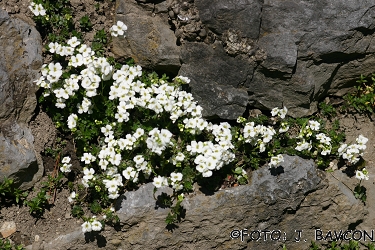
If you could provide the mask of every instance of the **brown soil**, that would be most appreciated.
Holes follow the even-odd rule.
[[[65,234],[72,231],[81,225],[82,221],[71,216],[71,207],[68,202],[69,190],[67,189],[57,190],[56,197],[50,201],[51,205],[41,218],[36,218],[30,215],[28,207],[13,204],[0,207],[0,223],[7,221],[14,221],[17,226],[17,232],[10,236],[10,239],[17,244],[22,244],[26,246],[34,243],[43,241],[48,242],[54,239],[59,235]],[[368,162],[366,166],[370,174],[370,180],[363,183],[367,189],[368,199],[366,205],[369,211],[369,215],[366,219],[359,227],[370,230],[375,223],[375,196],[373,195],[375,191],[375,169],[374,160],[372,157],[375,153],[375,126],[373,120],[365,115],[357,114],[339,114],[340,123],[346,134],[348,142],[355,142],[355,138],[360,134],[368,138],[367,150],[363,157]],[[70,0],[75,10],[74,17],[75,22],[85,15],[88,15],[93,25],[93,30],[86,33],[84,38],[86,43],[90,44],[96,31],[102,29],[108,30],[113,23],[114,11],[114,2],[107,0],[102,1],[86,0]],[[55,130],[52,120],[44,113],[39,110],[30,125],[35,137],[35,147],[37,152],[42,152],[47,148],[52,148],[57,145],[56,138],[59,133]],[[19,18],[33,25],[32,14],[28,9],[29,1],[25,0],[0,0],[0,8],[5,9],[11,16]],[[51,156],[42,153],[42,156],[45,169],[45,177],[35,185],[34,189],[29,195],[28,199],[33,198],[47,179],[47,175],[53,173],[55,166],[55,161]],[[69,154],[73,160],[73,169],[78,174],[80,169],[79,159],[74,155],[74,147],[68,137],[67,144],[63,151],[64,155]],[[91,239],[82,239],[83,244],[86,242],[91,243],[83,249],[96,249],[101,243],[98,241],[91,242]],[[111,227],[107,227],[102,236],[119,234]],[[353,176],[347,184],[352,190],[358,181]],[[96,11],[94,5],[100,3],[99,11]],[[69,180],[65,178],[63,181],[65,183]],[[227,185],[235,185],[233,182]],[[53,197],[53,190],[50,195]],[[107,55],[111,54],[108,50]],[[78,247],[74,249],[82,249]]]

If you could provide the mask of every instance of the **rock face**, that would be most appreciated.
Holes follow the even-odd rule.
[[[253,80],[249,84],[250,92],[254,87],[258,92],[251,97],[255,102],[268,107],[272,104],[281,103],[290,108],[295,116],[308,115],[316,110],[317,101],[322,99],[327,94],[341,94],[345,93],[345,88],[353,84],[360,74],[369,75],[372,70],[367,68],[374,63],[373,55],[375,51],[372,39],[373,35],[374,24],[372,20],[375,14],[375,10],[371,1],[365,1],[359,4],[354,1],[330,1],[320,0],[313,3],[298,0],[290,1],[283,1],[265,1],[262,10],[262,21],[258,43],[259,47],[265,51],[266,59],[262,61],[254,74]],[[281,93],[271,102],[268,97],[275,88]]]
[[[41,54],[42,50],[40,34],[31,26],[19,19],[11,19],[5,11],[0,10],[0,35],[1,44],[0,49],[3,57],[0,63],[0,100],[2,100],[0,104],[0,124],[6,121],[15,120],[20,123],[25,123],[29,122],[34,113],[36,105],[36,86],[33,81],[38,78],[42,60]]]
[[[176,38],[168,23],[163,21],[163,19],[158,15],[153,16],[149,10],[144,9],[133,1],[119,1],[117,5],[117,13],[116,20],[121,20],[128,26],[128,30],[126,39],[122,38],[114,38],[113,52],[119,56],[124,57],[130,57],[134,59],[136,63],[149,68],[175,73],[177,73],[180,66],[179,57],[180,50],[176,43]]]
[[[0,63],[0,182],[6,177],[15,178],[15,182],[23,188],[29,188],[36,180],[40,178],[43,172],[42,163],[37,163],[33,145],[34,139],[27,125],[34,113],[36,105],[36,87],[33,81],[37,80],[42,61],[41,53],[42,49],[40,34],[31,26],[19,19],[11,19],[5,11],[0,10],[0,50],[3,57]]]
[[[13,179],[15,183],[19,186],[22,184],[21,188],[28,189],[42,176],[43,170],[39,168],[36,156],[32,142],[34,140],[30,130],[25,125],[14,123],[10,124],[12,125],[1,127],[0,140],[0,182],[5,177]]]
[[[352,192],[339,180],[346,176],[340,171],[335,171],[335,178],[331,175],[317,170],[312,160],[307,160],[294,156],[284,155],[284,161],[281,166],[271,169],[264,167],[253,172],[249,185],[221,190],[209,195],[204,194],[198,189],[183,200],[183,206],[186,210],[185,218],[173,228],[166,229],[165,219],[169,211],[158,204],[153,196],[154,187],[152,183],[146,184],[135,191],[127,192],[118,199],[116,205],[116,212],[120,219],[122,226],[119,232],[104,230],[100,235],[93,233],[83,234],[80,227],[75,228],[63,235],[50,242],[37,242],[26,249],[90,249],[99,247],[107,249],[149,249],[151,245],[153,249],[281,249],[281,244],[286,244],[288,249],[308,249],[311,240],[315,240],[315,230],[319,228],[324,235],[330,230],[353,230],[364,219],[367,212],[362,203],[353,196]],[[165,187],[157,190],[155,194],[156,198],[164,193],[171,194],[173,190]],[[320,241],[319,244],[328,243]]]
[[[330,176],[324,179],[324,174],[317,171],[312,161],[285,155],[285,162],[276,169],[269,169],[265,167],[253,172],[250,185],[243,186],[219,191],[212,195],[196,194],[184,199],[183,205],[186,210],[186,218],[171,232],[166,229],[164,220],[169,210],[158,208],[152,195],[153,185],[148,183],[135,192],[128,192],[123,195],[117,208],[117,212],[124,226],[122,248],[142,249],[151,245],[157,248],[172,248],[177,246],[187,249],[191,248],[198,249],[276,249],[285,242],[289,249],[306,249],[314,237],[314,229],[330,230],[334,228],[346,229],[352,224],[358,223],[366,213],[362,204],[354,198],[350,190]],[[262,240],[256,241],[257,232],[250,236],[243,235],[244,241],[232,230],[242,230],[247,228],[249,233],[258,230],[268,230],[273,233],[274,239],[281,232],[280,240],[270,240],[270,232],[267,241],[262,241],[265,233],[261,234]],[[299,242],[295,242],[294,238],[298,235],[294,230],[304,230],[303,239]],[[171,192],[171,189],[158,190],[156,197],[162,192]],[[301,242],[306,238],[307,242]]]
[[[164,1],[156,3],[118,0],[116,19],[123,20],[129,27],[128,37],[124,40],[115,39],[114,50],[118,56],[134,56],[140,64],[156,69],[160,66],[173,69],[180,68],[179,74],[192,78],[191,87],[194,95],[204,108],[206,117],[217,117],[228,119],[243,114],[248,104],[259,109],[270,109],[284,105],[289,108],[289,114],[296,117],[309,115],[317,110],[317,103],[327,95],[343,95],[352,87],[360,74],[368,75],[373,72],[372,66],[375,62],[374,24],[375,10],[372,1],[334,1],[319,0],[312,2],[297,0],[286,1],[282,0],[270,1],[253,0],[233,1],[226,0]],[[181,68],[175,59],[180,56],[181,60]],[[163,39],[157,38],[159,33],[164,34]],[[165,58],[174,59],[166,64]],[[170,36],[173,29],[175,37]]]
[[[246,61],[233,58],[227,55],[220,44],[209,45],[202,43],[192,43],[188,42],[182,46],[181,60],[183,64],[179,72],[180,75],[187,76],[191,79],[190,85],[192,89],[192,94],[201,106],[204,107],[203,111],[203,115],[207,117],[213,116],[217,116],[228,119],[236,119],[244,113],[248,102],[248,95],[246,89],[242,85],[247,79],[249,69]],[[210,68],[205,66],[210,64]]]

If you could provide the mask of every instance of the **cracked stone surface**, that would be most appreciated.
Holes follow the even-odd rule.
[[[141,64],[155,69],[170,68],[169,72],[186,76],[193,79],[190,83],[193,95],[200,101],[205,111],[205,117],[216,117],[233,120],[244,113],[248,104],[252,107],[264,110],[285,106],[289,109],[289,114],[295,117],[307,116],[317,111],[317,103],[328,95],[342,96],[354,85],[360,74],[371,75],[375,61],[374,25],[375,9],[371,0],[358,2],[353,0],[343,1],[335,0],[331,1],[319,0],[312,2],[301,0],[286,1],[282,0],[269,1],[251,0],[236,1],[220,0],[197,0],[193,1],[171,0],[154,3],[150,1],[132,1],[118,0],[116,19],[130,23],[129,36],[123,40],[115,39],[114,49],[119,57],[133,56]],[[195,51],[187,60],[186,55]],[[163,39],[159,39],[157,34],[162,34]],[[225,75],[231,76],[229,81]],[[152,23],[159,23],[155,27]]]

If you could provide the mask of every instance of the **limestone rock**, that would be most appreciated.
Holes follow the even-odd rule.
[[[184,76],[191,78],[190,86],[193,96],[203,108],[203,116],[212,118],[217,117],[229,119],[236,119],[245,112],[248,100],[248,95],[246,90],[243,85],[252,69],[250,64],[244,60],[234,59],[226,54],[221,44],[208,45],[201,43],[185,43],[182,48],[182,52],[181,56],[182,66],[178,74]]]
[[[170,72],[176,74],[180,66],[179,56],[180,50],[176,43],[176,37],[168,24],[166,16],[158,15],[153,16],[151,11],[146,8],[143,8],[134,1],[125,1],[123,0],[118,2],[116,10],[116,20],[122,20],[128,27],[126,38],[113,38],[113,46],[112,51],[117,57],[128,58],[130,57],[134,59],[136,63],[144,67]]]
[[[1,234],[3,238],[7,238],[8,237],[14,233],[16,232],[16,225],[14,221],[5,221],[1,226],[0,230],[0,234]]]
[[[259,28],[261,23],[262,5],[263,1],[257,0],[245,0],[241,1],[233,0],[197,0],[195,1],[202,23],[205,25],[216,34],[221,34],[230,29],[237,29],[242,32],[244,36],[253,39],[257,39],[259,36]]]
[[[334,172],[335,178],[330,174],[317,170],[312,160],[306,160],[296,156],[284,155],[284,161],[280,166],[270,169],[266,166],[252,172],[249,184],[218,191],[212,194],[204,194],[198,190],[187,196],[183,202],[183,206],[186,210],[185,217],[174,227],[166,228],[165,219],[169,211],[155,200],[161,197],[163,193],[172,194],[172,189],[168,187],[159,188],[153,196],[154,187],[152,183],[142,185],[138,190],[125,192],[117,201],[115,206],[117,214],[121,221],[122,226],[119,232],[106,230],[98,234],[94,232],[83,234],[80,227],[74,227],[71,232],[59,236],[49,242],[35,242],[25,249],[90,249],[94,248],[117,249],[146,249],[151,247],[155,249],[263,249],[279,249],[284,242],[289,250],[308,249],[311,240],[314,240],[316,229],[321,229],[324,234],[330,230],[353,230],[364,219],[367,212],[364,206],[340,180],[344,180],[344,174],[339,171]],[[297,243],[298,231],[301,231],[301,239]],[[247,229],[247,234],[240,234],[243,229]]]
[[[34,139],[27,125],[34,113],[36,105],[36,98],[35,93],[37,89],[34,81],[39,77],[39,73],[42,62],[42,43],[40,35],[35,28],[31,26],[19,19],[11,19],[5,10],[0,10],[0,52],[3,56],[0,62],[0,183],[5,177],[14,179],[15,183],[23,189],[29,188],[43,175],[43,166],[41,160],[38,164],[34,150],[33,143]]]
[[[347,92],[348,88],[353,85],[360,74],[369,75],[373,70],[368,66],[373,64],[374,51],[373,33],[374,25],[372,20],[375,15],[372,1],[365,1],[358,4],[354,1],[331,1],[328,5],[325,0],[314,1],[310,3],[300,0],[286,1],[278,0],[276,1],[265,1],[262,10],[262,20],[258,45],[265,51],[266,57],[254,74],[253,80],[249,85],[249,90],[254,94],[249,98],[260,106],[270,108],[283,105],[287,106],[293,116],[302,116],[309,115],[317,110],[317,102],[327,94],[342,95]]]
[[[22,189],[28,189],[38,180],[42,177],[43,173],[42,164],[38,164],[38,162],[33,145],[33,137],[29,128],[22,124],[14,123],[9,124],[2,124],[0,127],[0,183],[6,178],[4,177],[13,179],[16,186],[20,187]]]
[[[266,167],[254,171],[249,185],[219,191],[212,195],[197,194],[186,197],[183,203],[186,213],[184,220],[171,231],[166,230],[164,219],[168,211],[162,208],[158,208],[152,195],[153,185],[148,183],[135,192],[126,192],[117,206],[117,212],[125,228],[124,237],[120,247],[139,249],[152,245],[156,248],[172,248],[177,246],[185,248],[218,249],[237,249],[241,248],[254,249],[276,249],[283,241],[293,249],[301,249],[306,248],[314,236],[314,228],[321,228],[325,230],[330,226],[344,229],[362,220],[366,212],[361,202],[355,199],[352,193],[341,184],[336,182],[331,178],[316,170],[313,161],[285,155],[285,162],[277,168],[270,169]],[[281,231],[286,238],[279,241],[253,241],[247,235],[242,243],[240,238],[231,239],[231,231],[245,228],[251,231],[260,230]],[[294,243],[295,235],[294,229],[310,233],[305,235],[309,239],[305,242]],[[326,221],[331,218],[332,223]],[[321,203],[322,199],[328,202]]]
[[[369,75],[373,72],[372,66],[375,62],[374,22],[375,12],[372,1],[362,1],[358,3],[353,0],[343,2],[338,0],[329,1],[321,0],[310,2],[299,0],[286,1],[282,0],[269,1],[251,0],[232,1],[226,0],[204,0],[188,1],[167,1],[161,11],[152,12],[152,3],[136,3],[132,1],[119,1],[116,18],[125,22],[130,27],[127,39],[114,39],[114,47],[119,56],[133,56],[139,64],[144,66],[176,73],[180,66],[177,62],[177,56],[180,52],[182,65],[179,73],[194,79],[191,83],[193,95],[204,108],[206,117],[219,117],[225,119],[234,119],[244,111],[243,106],[249,105],[254,108],[263,109],[286,106],[291,116],[298,117],[310,115],[317,111],[317,103],[328,95],[341,96],[353,87],[360,74]],[[208,46],[223,47],[227,57]],[[159,33],[164,34],[165,40],[159,38]],[[170,28],[175,30],[174,39]],[[181,47],[176,45],[176,38]],[[194,46],[194,54],[190,53]],[[238,69],[238,75],[233,73]],[[228,72],[228,77],[222,76]],[[169,47],[166,51],[163,46]]]
[[[35,93],[37,89],[34,81],[39,77],[39,73],[42,62],[42,43],[40,35],[35,28],[31,26],[19,19],[11,19],[5,10],[0,10],[0,54],[4,56],[0,62],[0,124],[9,120],[17,120],[17,122],[26,123],[30,121],[36,107],[36,98]]]

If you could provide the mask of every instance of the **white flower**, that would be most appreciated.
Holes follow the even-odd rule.
[[[67,156],[62,159],[62,163],[70,163],[71,159],[69,156]]]
[[[53,43],[52,42],[48,45],[49,49],[50,54],[51,53],[55,53],[56,50],[60,47],[62,46],[58,43],[57,42]]]
[[[95,220],[91,222],[91,225],[92,231],[100,231],[102,229],[102,225],[99,221]]]
[[[68,118],[68,124],[67,124],[69,129],[72,129],[76,127],[76,123],[78,119],[78,116],[75,114],[71,114]]]
[[[85,167],[83,170],[84,170],[84,174],[83,179],[88,180],[92,179],[94,176],[93,176],[95,172],[96,171],[92,168],[89,169]]]
[[[144,133],[144,130],[141,128],[137,128],[137,129],[134,134],[134,137],[137,139],[141,137]]]
[[[122,157],[121,158],[121,154],[115,154],[114,156],[109,159],[109,160],[113,165],[118,166],[120,165]]]
[[[176,173],[174,172],[170,174],[171,178],[171,179],[173,183],[181,181],[183,176],[182,173]]]
[[[331,138],[327,136],[323,133],[320,133],[316,135],[316,138],[321,142],[319,143],[330,145]]]
[[[89,187],[88,180],[89,182],[89,180],[82,178],[81,181],[82,185],[87,188]]]
[[[279,133],[283,133],[288,131],[289,130],[289,126],[287,122],[282,122],[281,125],[280,130],[279,128]]]
[[[73,48],[74,48],[80,44],[80,41],[78,41],[78,38],[74,36],[75,37],[73,37],[67,41],[67,45],[68,44]]]
[[[213,173],[211,170],[205,169],[207,170],[203,171],[202,176],[205,177],[211,177]]]
[[[287,113],[287,109],[284,105],[283,109],[282,109],[279,111],[279,115],[281,119],[284,119]]]
[[[122,173],[124,177],[128,180],[131,179],[131,175],[134,170],[135,169],[131,167],[127,167]]]
[[[87,232],[91,232],[92,231],[92,227],[90,222],[86,222],[81,225],[83,233]]]
[[[269,164],[268,164],[270,168],[278,165],[282,162],[284,161],[284,159],[282,155],[280,153],[279,155],[271,157],[271,160]]]
[[[284,105],[283,109],[276,108],[278,107],[272,109],[271,111],[271,115],[274,116],[278,115],[281,119],[284,119],[287,113],[287,109]]]
[[[111,125],[106,125],[105,127],[101,127],[101,131],[106,137],[113,134],[112,127]]]
[[[159,188],[163,186],[167,186],[168,184],[167,179],[165,177],[157,176],[158,177],[154,177],[153,184],[156,188]]]
[[[317,131],[318,131],[320,127],[320,123],[316,121],[313,120],[309,120],[309,126],[312,130]]]
[[[51,62],[48,66],[50,76],[51,75],[58,76],[58,77],[62,75],[62,67],[60,63],[53,63]]]
[[[276,107],[271,110],[271,115],[274,116],[278,115],[280,110],[278,107]]]
[[[35,16],[39,16],[39,15],[43,16],[46,15],[46,11],[45,10],[41,4],[36,4],[33,2],[32,2],[29,7],[30,11],[31,10]]]
[[[72,203],[76,197],[76,193],[73,191],[68,198],[69,203]]]
[[[116,191],[114,192],[109,192],[108,198],[111,199],[117,199],[119,197],[119,193]]]
[[[117,180],[113,179],[114,180],[103,180],[103,182],[105,185],[109,193],[110,192],[117,192],[118,187],[118,183],[119,184]]]
[[[79,54],[75,55],[74,57],[74,55],[71,57],[68,65],[75,67],[77,67],[82,66],[84,62],[82,54]]]
[[[172,188],[176,191],[182,190],[183,189],[183,185],[178,183],[173,183],[172,186]]]
[[[179,79],[182,81],[187,84],[190,83],[190,79],[188,77],[180,76],[175,77]]]
[[[364,179],[367,180],[369,180],[369,175],[368,171],[364,168],[363,167],[362,172],[364,176]]]
[[[365,179],[365,175],[361,172],[363,171],[356,170],[356,178],[360,180]]]
[[[139,165],[143,163],[144,161],[144,159],[142,155],[136,155],[133,159],[133,161],[137,164],[135,165]]]
[[[307,150],[310,151],[312,147],[311,140],[310,142],[306,142],[304,139],[302,142],[298,142],[297,145],[297,147],[295,149],[299,151]]]
[[[114,25],[110,28],[111,34],[111,35],[116,37],[120,35],[120,36],[124,36],[125,37],[124,33],[127,29],[127,26],[121,21],[117,21],[116,25]]]
[[[64,163],[62,167],[60,167],[60,171],[64,173],[68,173],[71,172],[71,169],[70,169],[72,165],[73,164]]]
[[[94,156],[90,153],[83,153],[85,154],[81,157],[81,161],[84,161],[86,165],[87,164],[88,164],[96,160],[96,157]]]
[[[366,148],[366,144],[365,146],[366,142],[367,144],[368,138],[364,137],[363,135],[359,135],[359,136],[356,140],[356,141],[358,144],[358,146],[360,150],[365,150]]]
[[[346,149],[348,145],[347,144],[343,144],[339,147],[338,152],[340,156],[344,153],[344,152]]]

